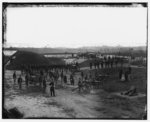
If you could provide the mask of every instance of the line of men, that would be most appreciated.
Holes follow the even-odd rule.
[[[90,69],[92,69],[93,65],[95,69],[97,68],[98,70],[101,66],[101,68],[113,68],[111,67],[116,66],[117,67],[120,62],[121,66],[123,66],[124,60],[123,58],[117,57],[113,57],[107,56],[109,57],[105,57],[102,59],[96,59],[93,61],[91,61],[89,65],[90,65]]]
[[[46,65],[32,64],[28,65],[24,64],[23,63],[20,67],[22,71],[23,72],[27,72],[31,73],[33,70],[38,72],[39,71],[44,70],[42,71],[48,72],[49,68],[51,70],[57,70],[55,69],[61,70],[65,70],[70,71],[75,68],[78,68],[79,66],[78,62],[77,61],[74,65],[70,64],[55,65]]]

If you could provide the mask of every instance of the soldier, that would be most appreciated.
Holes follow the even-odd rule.
[[[25,82],[27,87],[28,87],[29,77],[28,72],[25,77]]]
[[[110,65],[111,63],[111,68],[113,68],[113,60],[111,58]]]
[[[108,68],[112,67],[109,65],[111,65],[111,61],[112,60],[108,59]]]
[[[88,75],[86,73],[85,77],[85,81],[89,80],[88,79]]]
[[[130,81],[131,79],[131,72],[132,70],[130,66],[128,67],[129,79]]]
[[[118,59],[115,60],[116,67],[117,67],[118,61]]]
[[[92,69],[92,62],[90,62],[90,69]]]
[[[103,61],[101,61],[101,67],[103,70]]]
[[[14,83],[15,85],[16,79],[16,70],[13,75]]]
[[[130,66],[128,68],[128,80],[131,80],[131,72],[132,70]]]
[[[126,71],[125,74],[125,81],[128,81],[129,79],[128,74],[129,76],[129,71]]]
[[[82,83],[80,77],[79,79],[78,85],[79,91],[80,93],[82,88]]]
[[[106,68],[106,61],[104,59],[103,63],[103,67]]]
[[[67,84],[67,76],[65,74],[64,79],[64,83]]]
[[[129,65],[128,70],[131,75],[132,68],[131,70],[131,66],[130,67]]]
[[[22,89],[22,79],[21,74],[18,79],[19,90],[20,89]]]
[[[74,78],[72,74],[71,73],[70,78],[71,85],[74,85]]]
[[[122,68],[119,72],[119,79],[121,80],[123,72]]]
[[[82,71],[81,74],[82,79],[83,81],[84,74]]]
[[[108,60],[106,60],[105,63],[105,68],[108,68]]]
[[[123,67],[123,64],[124,60],[125,59],[121,58],[120,63],[121,63],[121,67]]]
[[[97,65],[98,69],[100,68],[99,65],[99,61],[97,61]]]
[[[79,69],[80,69],[78,62],[76,62],[76,68]]]
[[[39,85],[41,88],[43,78],[40,74],[39,81]]]
[[[56,84],[57,86],[57,82],[59,78],[59,73],[57,69],[55,75]]]
[[[50,92],[51,96],[55,96],[55,89],[53,80],[52,80],[49,85],[50,85]]]
[[[46,77],[44,77],[43,82],[43,91],[45,94],[46,90]]]
[[[62,70],[61,75],[61,85],[63,82],[64,75]]]

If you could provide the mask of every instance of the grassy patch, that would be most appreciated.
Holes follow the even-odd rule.
[[[145,93],[147,92],[147,72],[146,68],[132,68],[131,81],[127,81],[123,82],[119,80],[119,68],[114,68],[110,69],[101,69],[97,72],[100,74],[106,74],[111,75],[104,80],[106,81],[103,81],[102,89],[106,90],[108,92],[112,92],[125,91],[129,89],[130,89],[131,86],[135,86],[136,87],[138,92]],[[93,76],[94,74],[94,69],[93,71]]]

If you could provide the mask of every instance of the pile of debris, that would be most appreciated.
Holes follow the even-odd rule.
[[[3,110],[2,115],[3,119],[11,118],[12,119],[19,119],[23,118],[23,114],[20,112],[19,111],[17,108],[12,108],[8,110],[5,108],[3,108]]]
[[[132,87],[127,91],[121,93],[121,95],[134,96],[138,95],[137,90],[134,86],[130,86]]]

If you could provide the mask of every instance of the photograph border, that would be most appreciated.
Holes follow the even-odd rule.
[[[4,44],[6,41],[6,36],[7,28],[6,30],[7,24],[7,10],[6,12],[7,7],[11,6],[12,7],[95,7],[104,6],[113,7],[117,6],[124,7],[132,7],[133,4],[141,4],[142,6],[147,8],[147,34],[146,51],[146,57],[147,55],[146,66],[147,73],[146,75],[147,79],[146,94],[146,99],[147,103],[146,104],[148,103],[148,95],[147,97],[148,89],[148,2],[2,2],[2,119],[8,119],[3,117],[4,105],[4,92],[5,94],[4,85],[4,74],[5,76],[4,55],[3,53],[4,49]],[[127,119],[113,118],[114,119],[106,118],[59,118],[61,117],[53,118],[50,117],[46,118],[36,118],[32,117],[34,118],[28,118],[31,119],[77,119],[98,120],[140,120],[136,118]],[[148,117],[147,118],[148,120]]]

